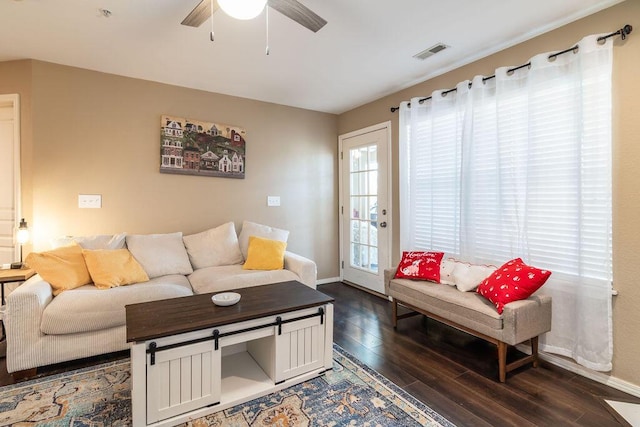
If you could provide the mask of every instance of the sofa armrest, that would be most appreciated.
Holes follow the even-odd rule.
[[[43,335],[41,331],[42,314],[53,298],[52,289],[49,283],[43,280],[39,275],[35,275],[11,292],[7,298],[7,303],[5,315],[5,326],[7,337],[7,370],[11,372],[22,369],[16,365],[23,362],[19,359],[31,357],[23,351],[36,351],[36,343]]]
[[[314,261],[299,255],[286,251],[284,258],[284,268],[291,271],[299,276],[302,283],[314,289],[316,288],[317,276],[317,267]]]
[[[533,295],[526,299],[509,303],[504,306],[503,316],[504,326],[504,340],[507,344],[514,345],[521,343],[529,339],[540,335],[551,330],[552,310],[552,300],[550,296],[546,295]]]
[[[385,295],[389,295],[390,293],[390,281],[394,278],[396,271],[395,267],[394,269],[385,269],[384,272],[384,277]]]

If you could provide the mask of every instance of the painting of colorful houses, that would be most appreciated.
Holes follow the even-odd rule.
[[[164,173],[236,178],[245,178],[245,130],[238,127],[163,115],[161,119],[161,130],[160,147],[161,155],[160,172]]]

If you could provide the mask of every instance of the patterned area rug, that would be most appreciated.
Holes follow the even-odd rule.
[[[367,367],[338,346],[334,345],[334,368],[321,376],[289,388],[210,415],[183,425],[190,427],[219,426],[328,426],[454,426],[449,421],[399,388],[381,375]],[[130,386],[130,367],[128,359],[104,364],[0,388],[0,426],[131,426]]]

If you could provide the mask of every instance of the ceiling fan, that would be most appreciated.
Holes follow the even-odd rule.
[[[189,13],[181,23],[183,25],[198,27],[220,8],[228,14],[239,19],[251,19],[260,14],[266,5],[274,9],[303,26],[314,32],[318,31],[328,22],[296,0],[270,0],[246,1],[246,3],[254,3],[253,8],[253,12],[246,14],[240,13],[236,15],[234,10],[234,6],[241,6],[243,2],[239,0],[201,0],[199,4]]]

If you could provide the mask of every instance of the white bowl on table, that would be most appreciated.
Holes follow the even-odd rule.
[[[214,304],[220,306],[229,306],[235,304],[240,301],[241,295],[234,292],[222,292],[224,293],[219,293],[212,296],[211,298]]]

